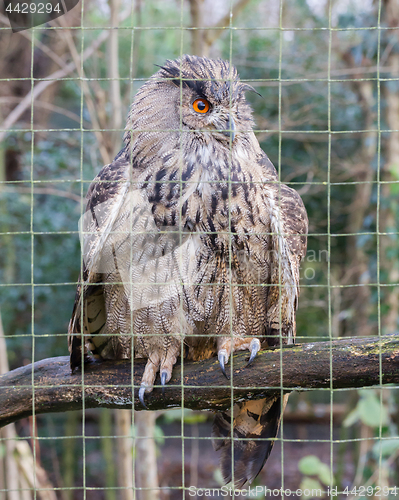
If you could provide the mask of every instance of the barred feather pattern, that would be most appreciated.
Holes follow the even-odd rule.
[[[184,55],[180,60],[168,61],[137,93],[128,116],[124,147],[112,163],[102,169],[89,188],[86,211],[81,220],[82,247],[84,264],[69,328],[69,346],[72,370],[92,356],[104,359],[147,358],[142,385],[149,393],[159,371],[164,384],[170,379],[176,359],[183,354],[188,359],[203,359],[225,351],[229,354],[249,346],[248,340],[257,338],[264,346],[295,342],[295,315],[299,292],[299,265],[306,251],[307,217],[301,198],[293,189],[279,182],[276,171],[255,137],[251,111],[244,94],[252,88],[241,82],[235,69],[228,62]],[[216,415],[213,431],[215,448],[221,449],[221,466],[225,479],[241,486],[256,477],[269,455],[286,401],[285,397],[245,402],[235,405],[233,411]],[[193,109],[195,99],[207,100],[210,111],[201,115]]]

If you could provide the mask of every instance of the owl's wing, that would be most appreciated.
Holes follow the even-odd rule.
[[[106,323],[106,315],[103,291],[103,277],[112,267],[112,261],[108,263],[103,251],[107,247],[106,242],[115,227],[115,222],[119,219],[124,202],[129,190],[129,181],[130,161],[126,151],[122,150],[111,164],[104,166],[90,186],[86,196],[87,200],[86,211],[80,221],[81,244],[83,256],[83,266],[76,293],[72,316],[68,328],[68,343],[70,354],[71,369],[81,365],[82,359],[82,343],[83,347],[83,357],[87,360],[87,335],[100,333]]]
[[[270,252],[271,276],[267,303],[266,324],[266,335],[269,346],[280,345],[280,341],[290,344],[294,342],[296,333],[295,314],[298,305],[299,289],[299,274],[300,262],[306,256],[308,224],[307,214],[302,199],[295,190],[283,184],[277,184],[268,197],[270,220],[270,227],[272,235],[272,247]]]
[[[265,285],[270,287],[267,301],[266,324],[266,337],[269,345],[280,345],[280,338],[282,343],[293,343],[295,336],[295,312],[298,304],[299,286],[299,266],[306,253],[308,222],[306,211],[298,192],[284,185],[276,183],[270,185],[266,192],[266,203],[264,207],[270,217],[271,247],[269,252],[271,267],[271,281]],[[233,406],[232,415],[230,410],[217,414],[214,421],[212,435],[214,448],[221,451],[220,464],[223,477],[227,483],[232,480],[232,464],[234,469],[235,487],[242,488],[246,482],[251,483],[261,470],[270,454],[279,429],[281,417],[288,400],[287,393],[282,399],[279,395],[260,400],[238,403]]]
[[[166,319],[168,310],[172,310],[179,303],[181,282],[188,282],[192,273],[193,259],[189,258],[195,253],[195,242],[189,233],[181,233],[177,229],[160,226],[156,221],[145,187],[147,181],[140,178],[140,174],[133,179],[128,177],[133,175],[129,157],[123,150],[111,164],[103,168],[88,190],[86,210],[79,223],[83,258],[83,283],[78,285],[74,308],[69,327],[69,345],[72,369],[80,365],[82,360],[82,343],[84,347],[83,358],[88,359],[87,350],[88,346],[95,357],[117,359],[131,356],[131,313],[136,319],[140,314],[146,316],[150,311],[156,311]],[[147,355],[151,354],[153,345],[143,340],[141,344]],[[82,330],[85,338],[83,343]]]

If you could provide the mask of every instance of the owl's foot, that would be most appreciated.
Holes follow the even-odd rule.
[[[165,393],[165,388],[167,377],[167,372],[165,371],[164,370],[161,374],[161,378],[162,392],[163,397]]]
[[[139,393],[139,399],[142,405],[147,409],[145,402],[145,393],[149,393],[152,392],[154,383],[159,370],[160,373],[162,391],[164,394],[164,388],[166,384],[171,378],[174,364],[176,363],[178,355],[180,354],[180,341],[176,339],[170,340],[168,337],[168,343],[167,348],[163,347],[152,352],[150,357],[148,358],[142,378]]]
[[[247,368],[250,365],[255,358],[260,349],[261,345],[259,340],[257,338],[253,338],[255,339],[252,339],[249,347],[250,353],[251,351],[250,357],[247,364]]]
[[[142,385],[141,385],[138,396],[140,401],[142,405],[145,409],[149,409],[148,408],[145,403],[144,397],[146,389],[146,387]]]
[[[227,363],[229,359],[229,354],[228,354],[226,349],[220,349],[218,352],[218,358],[221,370],[222,370],[222,372],[227,379],[229,379],[229,378],[226,373],[225,368],[225,363]]]
[[[248,338],[243,339],[241,338],[234,338],[232,343],[231,337],[223,337],[218,344],[218,358],[221,369],[226,378],[228,378],[225,370],[225,366],[228,362],[231,352],[235,352],[240,350],[244,350],[248,349],[251,353],[247,366],[249,366],[255,358],[261,346],[259,339],[255,338],[248,339]]]

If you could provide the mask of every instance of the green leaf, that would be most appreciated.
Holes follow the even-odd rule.
[[[302,498],[308,499],[313,498],[321,498],[326,495],[322,493],[323,487],[319,481],[315,479],[309,477],[305,477],[302,481],[300,485],[300,489],[302,490]],[[308,492],[310,494],[304,494]]]
[[[372,452],[375,458],[378,459],[380,455],[384,458],[388,457],[394,454],[399,448],[399,438],[391,438],[393,439],[380,440],[375,443],[373,447]]]
[[[349,427],[350,426],[357,422],[360,418],[358,407],[357,407],[349,413],[346,417],[343,422],[343,426],[345,427]]]
[[[399,185],[396,181],[396,183],[391,183],[389,189],[391,196],[397,196],[399,193]]]
[[[375,390],[373,389],[359,389],[358,393],[361,398],[367,398],[373,396],[377,396],[377,394]]]
[[[165,441],[164,433],[162,429],[159,425],[155,425],[154,428],[154,439],[157,445],[163,445]]]
[[[382,405],[378,397],[374,394],[370,394],[369,396],[361,398],[358,404],[358,409],[360,418],[363,423],[371,427],[377,427],[387,425],[389,422],[389,418],[388,413],[386,407]]]
[[[208,418],[208,414],[204,412],[200,413],[199,412],[189,411],[188,413],[184,415],[184,423],[188,424],[192,424],[205,422]]]
[[[313,455],[309,455],[304,457],[299,461],[298,466],[299,471],[303,474],[310,475],[317,475],[321,463],[319,458],[317,456]]]
[[[166,422],[171,423],[177,421],[181,421],[182,415],[183,415],[184,422],[188,424],[199,423],[206,421],[208,419],[208,415],[204,412],[200,413],[187,409],[182,410],[180,409],[171,409],[164,413],[163,417]]]
[[[318,473],[318,478],[319,476],[320,481],[326,485],[330,485],[332,480],[333,485],[335,482],[334,477],[333,475],[331,479],[331,470],[329,466],[327,464],[320,462]]]
[[[399,165],[396,163],[391,163],[393,164],[389,165],[389,171],[393,179],[391,179],[395,181],[399,180]]]
[[[183,414],[183,419],[187,411],[186,409],[182,409],[184,410],[177,408],[179,409],[173,409],[166,411],[163,415],[164,420],[169,423],[171,423],[177,421],[181,421],[182,416]]]
[[[360,420],[366,425],[373,427],[377,427],[387,425],[389,422],[389,415],[386,406],[382,405],[381,404],[378,393],[374,390],[363,389],[359,391],[360,399],[355,409],[348,414],[343,423],[344,427],[348,427]]]

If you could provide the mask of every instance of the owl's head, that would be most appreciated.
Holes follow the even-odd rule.
[[[155,75],[141,87],[134,100],[128,120],[127,131],[147,128],[160,131],[166,129],[175,136],[180,132],[189,132],[191,137],[203,141],[216,140],[228,147],[237,139],[252,131],[252,111],[245,99],[245,91],[254,90],[251,86],[240,81],[237,70],[226,61],[219,59],[214,60],[202,57],[183,55],[180,59],[167,61]]]

